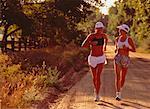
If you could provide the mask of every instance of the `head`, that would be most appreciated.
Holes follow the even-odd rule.
[[[121,29],[119,30],[119,34],[124,36],[128,33],[127,32]]]
[[[126,35],[129,31],[129,26],[125,24],[123,24],[117,27],[119,30],[119,34],[122,35]]]
[[[95,25],[95,32],[101,32],[99,33],[103,32],[104,28],[104,26],[102,22],[97,22]]]

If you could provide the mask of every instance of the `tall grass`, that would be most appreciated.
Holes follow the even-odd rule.
[[[56,66],[55,69],[50,68],[52,67],[48,67],[48,69],[43,70],[43,68],[41,67],[35,68],[34,66],[28,74],[23,73],[20,68],[21,65],[17,64],[18,65],[7,65],[3,64],[2,66],[1,64],[1,73],[0,71],[1,85],[0,90],[1,94],[2,104],[6,105],[9,107],[20,107],[25,106],[25,103],[28,103],[32,101],[41,100],[43,99],[42,95],[41,90],[45,88],[53,85],[57,83],[58,77],[60,72],[56,69],[58,68]],[[36,73],[36,74],[34,73],[35,71]]]
[[[52,48],[41,49],[39,50],[35,50],[28,52],[24,52],[14,53],[6,55],[0,55],[0,67],[1,65],[0,74],[0,80],[1,78],[0,85],[0,97],[2,100],[2,104],[5,109],[5,107],[20,108],[27,107],[27,108],[33,103],[31,102],[43,100],[45,97],[43,93],[44,92],[46,91],[48,87],[52,87],[56,85],[58,81],[65,73],[69,71],[69,69],[73,68],[76,70],[80,70],[82,66],[81,65],[81,61],[84,57],[84,54],[82,50],[74,45],[75,44],[68,44],[68,45],[65,49],[59,46],[56,47],[52,49]],[[45,68],[43,68],[42,64],[44,60],[46,64]]]

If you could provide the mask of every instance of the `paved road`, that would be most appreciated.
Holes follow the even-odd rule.
[[[131,62],[126,81],[125,86],[122,93],[123,99],[122,101],[117,101],[114,99],[115,95],[114,74],[113,68],[114,46],[109,45],[108,50],[106,53],[108,60],[108,64],[106,65],[102,74],[102,84],[101,91],[102,101],[101,101],[97,103],[94,102],[94,93],[93,89],[92,80],[90,72],[83,78],[73,87],[68,92],[64,98],[58,103],[54,109],[150,109],[150,54],[130,53],[131,58]]]

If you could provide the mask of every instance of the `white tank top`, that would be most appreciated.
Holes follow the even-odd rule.
[[[128,36],[124,42],[119,41],[121,40],[120,36],[117,43],[117,47],[119,48],[123,48],[124,44],[126,47],[129,47],[128,38]]]

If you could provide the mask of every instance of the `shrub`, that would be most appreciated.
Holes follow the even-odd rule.
[[[22,96],[23,100],[25,100],[26,102],[30,102],[38,100],[43,100],[44,98],[41,94],[39,90],[36,88],[34,87],[36,86],[34,86],[30,87],[30,88],[25,90],[23,94],[23,98]]]
[[[38,65],[29,69],[29,71],[25,71],[21,70],[21,65],[19,64],[10,64],[11,62],[7,55],[6,57],[5,55],[0,57],[2,58],[5,59],[0,62],[4,64],[0,64],[1,67],[0,72],[0,80],[1,78],[0,85],[0,90],[1,94],[0,97],[2,100],[2,104],[3,104],[7,107],[13,108],[16,107],[24,107],[29,104],[33,101],[40,100],[44,99],[44,96],[42,96],[42,91],[40,90],[46,90],[46,87],[52,86],[57,83],[58,77],[60,73],[56,66],[54,69],[50,67],[47,67],[47,69],[44,69]]]

